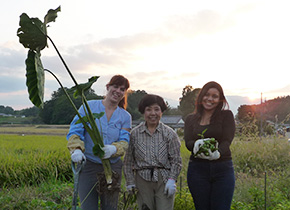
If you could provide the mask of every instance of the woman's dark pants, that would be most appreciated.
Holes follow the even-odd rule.
[[[234,171],[232,160],[217,161],[197,160],[190,160],[188,167],[187,178],[188,186],[194,201],[195,206],[196,210],[230,210],[231,203],[234,191],[235,184],[235,180]]]
[[[87,160],[85,166],[80,173],[79,182],[79,193],[81,204],[82,202],[81,208],[84,210],[98,210],[98,201],[100,198],[101,204],[101,210],[117,210],[119,195],[119,190],[111,192],[107,192],[100,195],[97,191],[95,185],[98,180],[97,174],[103,172],[103,168],[102,164],[98,164]],[[121,182],[122,167],[123,163],[120,159],[117,163],[111,164],[112,170],[119,174],[119,178],[118,182]]]

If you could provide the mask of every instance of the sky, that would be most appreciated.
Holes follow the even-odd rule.
[[[114,74],[121,74],[129,79],[132,90],[144,90],[148,93],[158,94],[167,100],[172,107],[176,107],[185,85],[190,85],[194,88],[200,88],[209,81],[215,81],[221,84],[232,111],[236,114],[239,106],[245,104],[256,104],[262,101],[289,95],[290,89],[290,29],[289,25],[290,15],[290,0],[205,0],[201,1],[193,0],[149,0],[145,1],[131,0],[85,0],[81,1],[73,0],[28,0],[22,1],[10,0],[2,3],[0,11],[1,16],[0,23],[1,28],[0,39],[0,105],[9,106],[17,110],[34,106],[29,100],[26,86],[25,67],[25,61],[28,50],[21,45],[16,34],[19,27],[19,16],[24,12],[30,17],[37,17],[42,20],[49,9],[55,9],[61,5],[61,9],[55,22],[49,24],[48,33],[56,45],[73,74],[79,83],[84,83],[92,76],[101,76],[92,87],[98,95],[106,95],[105,85]],[[73,83],[52,46],[49,42],[49,47],[43,50],[41,56],[44,68],[51,69],[58,77],[64,86],[71,87]],[[52,92],[58,89],[59,85],[50,75],[46,73],[45,90],[45,101],[50,99]]]

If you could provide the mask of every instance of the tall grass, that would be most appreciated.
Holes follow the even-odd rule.
[[[49,180],[57,179],[65,181],[66,180],[70,180],[72,175],[70,165],[70,157],[66,145],[67,142],[64,136],[33,136],[27,135],[23,136],[17,135],[1,135],[0,138],[0,186],[13,186],[32,185],[36,185],[42,182]]]

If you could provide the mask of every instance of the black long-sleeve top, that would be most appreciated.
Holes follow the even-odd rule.
[[[230,110],[221,110],[217,115],[214,121],[207,125],[200,125],[198,121],[197,116],[193,114],[188,115],[185,121],[184,132],[184,137],[187,149],[192,152],[194,145],[195,141],[202,138],[197,134],[201,134],[206,129],[208,130],[203,134],[205,138],[215,138],[219,143],[218,147],[221,157],[217,160],[227,160],[232,158],[231,155],[230,146],[233,140],[235,132],[235,123],[234,119],[233,114]],[[191,155],[191,159],[194,157]]]

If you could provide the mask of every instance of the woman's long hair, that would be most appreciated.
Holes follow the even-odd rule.
[[[202,88],[199,93],[196,101],[195,106],[194,114],[196,114],[199,122],[200,120],[204,110],[204,108],[202,104],[203,97],[204,97],[210,88],[216,88],[218,91],[220,95],[220,100],[211,118],[211,121],[215,119],[218,113],[222,110],[228,109],[229,107],[228,103],[226,99],[222,88],[220,84],[214,81],[213,81],[206,83]]]
[[[124,85],[126,90],[126,92],[124,96],[120,102],[119,102],[118,106],[125,109],[127,108],[127,90],[129,89],[130,85],[129,81],[128,80],[128,79],[121,75],[115,75],[115,77],[114,75],[106,86],[108,87],[114,85],[120,86]]]

